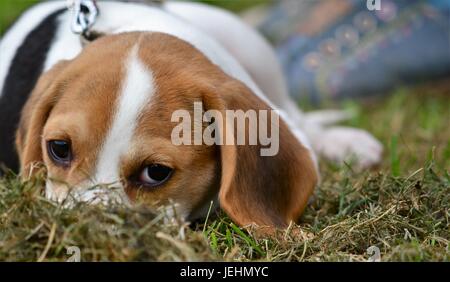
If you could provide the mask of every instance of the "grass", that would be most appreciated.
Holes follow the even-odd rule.
[[[9,175],[0,181],[0,261],[64,261],[68,259],[67,248],[74,246],[81,248],[81,261],[206,261],[215,260],[238,261],[366,261],[369,257],[367,249],[372,246],[380,248],[382,261],[450,261],[450,255],[450,157],[450,143],[448,90],[431,91],[418,88],[401,90],[382,100],[365,105],[344,102],[344,106],[357,112],[357,116],[347,123],[370,130],[385,144],[386,150],[383,164],[377,170],[356,172],[346,165],[340,167],[326,163],[321,164],[323,181],[316,191],[313,200],[302,217],[300,223],[271,237],[258,236],[256,230],[239,228],[223,213],[212,213],[207,221],[189,226],[180,222],[168,222],[163,214],[151,213],[142,206],[129,209],[121,207],[105,208],[88,206],[81,204],[73,210],[62,209],[44,198],[40,176],[22,184],[15,175]]]
[[[316,189],[312,203],[307,208],[299,223],[271,237],[257,236],[256,230],[239,228],[223,213],[212,213],[206,221],[189,226],[179,221],[167,221],[163,214],[153,213],[142,207],[127,208],[121,207],[104,208],[81,205],[71,210],[63,209],[43,198],[42,175],[22,184],[17,176],[10,174],[0,180],[0,261],[66,261],[71,256],[66,253],[69,247],[76,246],[81,250],[81,261],[205,261],[216,260],[239,261],[366,261],[369,257],[367,249],[372,246],[380,248],[382,261],[450,261],[450,126],[450,85],[448,81],[437,85],[432,84],[419,87],[398,89],[383,99],[363,103],[352,101],[343,102],[341,106],[357,113],[348,125],[367,129],[383,142],[385,148],[384,161],[377,169],[360,172],[354,171],[349,165],[338,166],[321,162],[322,184]],[[31,1],[16,1],[0,1],[0,29],[4,29]]]
[[[198,2],[206,3],[207,4],[219,6],[232,11],[237,12],[241,11],[254,6],[259,5],[265,5],[270,3],[274,1],[272,0],[243,0],[235,1],[237,0],[232,1],[228,0],[198,0]]]
[[[0,34],[2,34],[17,17],[30,6],[37,2],[37,0],[0,0]]]

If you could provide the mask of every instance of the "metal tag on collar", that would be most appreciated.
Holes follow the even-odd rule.
[[[73,16],[72,23],[71,27],[73,32],[77,34],[85,34],[92,26],[95,22],[99,12],[95,0],[71,0],[68,5],[69,9],[73,10]]]

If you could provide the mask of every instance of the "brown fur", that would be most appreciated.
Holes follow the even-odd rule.
[[[181,109],[193,111],[193,101],[202,101],[206,110],[215,109],[223,113],[227,110],[270,109],[267,105],[242,83],[228,76],[192,46],[174,37],[158,33],[129,33],[101,38],[87,47],[82,54],[72,61],[59,64],[42,77],[24,109],[17,137],[17,145],[24,174],[31,163],[43,162],[46,166],[50,176],[62,180],[71,186],[77,185],[94,173],[98,153],[113,118],[113,110],[124,74],[123,63],[132,46],[138,43],[140,59],[152,70],[157,90],[140,118],[130,151],[122,158],[120,174],[127,194],[132,201],[141,199],[153,206],[167,203],[171,200],[181,205],[183,211],[194,212],[219,193],[221,207],[240,225],[252,224],[284,227],[292,220],[296,220],[302,212],[317,181],[314,165],[308,152],[292,134],[285,123],[280,120],[280,153],[273,157],[260,157],[259,152],[261,145],[229,146],[174,146],[170,140],[172,129],[177,124],[171,123],[172,112]],[[144,165],[152,163],[164,164],[175,169],[171,179],[163,186],[152,189],[143,188],[136,185],[131,180]],[[45,145],[46,140],[70,138],[74,149],[74,160],[69,168],[58,167],[51,162],[47,156]],[[228,134],[227,125],[223,124],[219,133]]]

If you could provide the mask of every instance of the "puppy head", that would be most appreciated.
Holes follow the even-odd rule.
[[[98,191],[91,188],[106,184],[103,190],[115,187],[122,192],[121,198],[132,202],[142,201],[154,208],[175,202],[177,213],[184,217],[194,214],[218,194],[221,207],[240,225],[255,223],[261,225],[284,226],[300,215],[317,181],[316,171],[308,150],[301,145],[282,120],[277,125],[269,123],[268,127],[276,127],[279,132],[279,150],[276,155],[264,157],[260,153],[263,146],[259,143],[239,145],[234,144],[216,145],[203,142],[190,145],[182,145],[173,143],[173,131],[177,124],[173,119],[173,113],[182,110],[190,114],[192,128],[199,127],[203,131],[211,124],[201,117],[195,118],[194,103],[201,103],[203,112],[212,110],[225,115],[228,110],[271,110],[268,106],[240,82],[228,76],[192,46],[174,37],[158,33],[128,33],[101,38],[91,44],[75,60],[60,63],[41,77],[23,111],[16,141],[23,173],[26,177],[35,163],[43,163],[47,169],[46,193],[50,197],[61,201],[72,193],[82,200],[92,200]],[[217,135],[235,139],[239,129],[227,130],[229,119],[217,123]]]

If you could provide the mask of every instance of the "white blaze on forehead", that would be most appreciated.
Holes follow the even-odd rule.
[[[126,70],[125,79],[122,85],[121,91],[116,108],[113,114],[112,123],[99,155],[95,177],[95,183],[105,183],[110,184],[119,181],[120,159],[129,149],[139,116],[142,111],[144,106],[148,104],[154,92],[154,83],[152,73],[140,60],[138,56],[138,46],[134,46],[126,62],[125,66]]]

